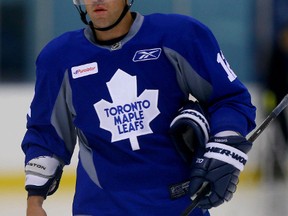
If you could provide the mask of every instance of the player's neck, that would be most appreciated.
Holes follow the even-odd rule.
[[[106,31],[101,31],[95,30],[97,40],[101,41],[105,41],[110,40],[121,37],[121,36],[125,35],[129,32],[130,28],[133,23],[134,20],[131,14],[131,13],[128,12],[118,25],[111,29]]]

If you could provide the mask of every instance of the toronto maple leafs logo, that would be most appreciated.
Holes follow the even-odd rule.
[[[100,120],[100,128],[110,131],[112,135],[111,142],[121,141],[119,140],[129,139],[131,144],[132,150],[139,150],[140,148],[137,138],[139,136],[149,134],[153,132],[148,124],[160,113],[157,106],[158,102],[158,90],[145,90],[138,98],[137,91],[137,80],[136,76],[132,76],[119,69],[118,70],[107,84],[113,102],[111,103],[102,99],[102,100],[93,105]]]

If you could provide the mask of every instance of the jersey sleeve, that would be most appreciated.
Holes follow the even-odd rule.
[[[191,20],[185,20],[182,29],[185,29],[182,34],[177,36],[177,42],[172,45],[168,55],[175,55],[170,58],[178,72],[178,80],[182,86],[182,90],[189,92],[198,99],[207,110],[211,128],[211,135],[215,134],[221,131],[230,130],[236,131],[245,136],[255,127],[255,113],[256,109],[251,102],[251,96],[247,89],[231,68],[219,46],[212,32],[204,25],[193,19]]]
[[[30,107],[30,111],[27,117],[27,130],[22,143],[22,148],[26,156],[25,161],[26,163],[33,158],[41,156],[55,156],[66,164],[69,164],[71,159],[76,141],[76,136],[75,129],[73,125],[73,117],[75,114],[73,111],[71,95],[71,90],[69,84],[69,78],[66,69],[58,67],[61,58],[47,47],[40,53],[36,62],[36,76],[35,93]]]

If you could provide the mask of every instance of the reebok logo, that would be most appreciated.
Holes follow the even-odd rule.
[[[75,79],[86,76],[98,73],[98,66],[97,62],[93,62],[93,63],[86,64],[78,66],[72,67],[71,70],[73,79]]]
[[[160,48],[152,48],[154,49],[149,49],[141,50],[137,51],[134,56],[133,59],[134,62],[145,61],[152,60],[156,60],[160,57],[162,49]]]

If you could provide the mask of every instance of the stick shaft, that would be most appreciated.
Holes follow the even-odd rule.
[[[182,216],[188,216],[197,206],[199,202],[202,198],[204,196],[210,192],[210,185],[209,187],[208,182],[205,182],[201,189],[198,191],[200,191],[192,202],[184,211],[181,215]]]
[[[266,118],[261,124],[253,133],[248,139],[248,141],[253,142],[258,138],[258,137],[271,122],[287,107],[288,103],[288,94],[286,94],[286,95],[281,101],[273,110]]]
[[[288,105],[288,94],[286,94],[286,95],[281,101],[266,118],[260,125],[252,134],[248,139],[248,141],[253,142],[255,141],[264,130]],[[192,212],[198,205],[200,200],[210,191],[210,187],[209,184],[204,185],[193,201],[192,199],[192,203],[186,208],[182,214],[182,216],[189,216]]]

